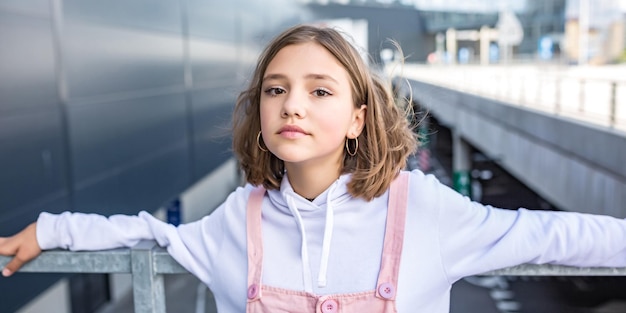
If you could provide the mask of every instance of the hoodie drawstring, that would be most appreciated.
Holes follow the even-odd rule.
[[[318,278],[318,287],[322,288],[326,287],[327,279],[327,271],[329,259],[331,240],[334,227],[334,210],[331,195],[335,188],[336,183],[332,185],[327,194],[327,208],[325,226],[321,257],[320,264],[320,268]]]
[[[334,210],[332,202],[332,191],[336,188],[336,183],[332,185],[327,194],[327,207],[321,257],[319,273],[317,282],[319,288],[326,287],[327,281],[327,274],[332,236],[334,225]],[[287,201],[288,207],[295,219],[301,234],[301,240],[302,276],[303,274],[304,287],[306,292],[313,293],[312,280],[306,235],[304,224],[302,217],[296,206],[295,201],[291,195],[284,193],[283,196]]]
[[[312,279],[310,271],[310,265],[308,253],[308,247],[306,238],[306,234],[302,219],[300,214],[296,207],[294,199],[288,195],[284,195],[287,200],[288,206],[291,212],[296,219],[296,222],[300,230],[302,243],[301,244],[302,271],[305,291],[311,293],[313,292],[312,285]]]

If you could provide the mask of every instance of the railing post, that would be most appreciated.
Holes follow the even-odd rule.
[[[524,74],[520,75],[520,87],[519,98],[520,96],[519,102],[521,106],[524,106],[524,102],[526,102],[526,97],[525,93],[526,91],[524,87],[525,87],[524,80]]]
[[[560,113],[561,99],[561,79],[557,76],[556,75],[555,82],[555,103],[554,101],[555,109],[555,114],[559,114]]]
[[[584,112],[585,104],[585,81],[584,79],[580,79],[579,82],[579,107],[578,109],[580,113]]]
[[[536,78],[537,84],[535,99],[535,106],[538,107],[542,107],[542,81],[543,77],[541,77],[538,73],[537,76],[537,80]]]
[[[134,308],[135,313],[166,313],[164,282],[163,275],[156,273],[153,258],[153,250],[156,246],[155,241],[142,241],[132,248],[131,253],[131,262],[133,286]]]
[[[617,83],[618,82],[615,81],[611,82],[610,98],[609,119],[609,126],[611,127],[615,127],[617,121],[616,116],[617,113],[616,110],[617,95],[616,92],[617,87]]]

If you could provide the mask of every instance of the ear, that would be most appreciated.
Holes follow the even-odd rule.
[[[367,105],[363,104],[359,108],[354,109],[352,123],[348,131],[347,138],[353,139],[358,137],[361,133],[365,125],[365,120],[367,112]]]

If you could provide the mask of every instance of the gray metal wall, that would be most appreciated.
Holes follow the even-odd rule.
[[[280,28],[306,20],[306,13],[290,1],[144,0],[125,1],[65,0],[0,0],[0,173],[0,236],[9,236],[34,220],[41,211],[57,212],[69,210],[107,214],[151,211],[166,203],[231,156],[229,131],[230,115],[236,94],[242,87],[263,43]],[[0,279],[0,312],[12,312],[59,276],[18,275],[10,280]]]

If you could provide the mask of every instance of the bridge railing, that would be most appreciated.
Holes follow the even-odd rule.
[[[59,273],[132,273],[134,304],[134,313],[166,313],[164,281],[163,275],[189,273],[164,250],[153,241],[141,241],[136,247],[99,251],[74,252],[65,250],[53,250],[45,251],[37,258],[23,266],[19,272]],[[481,274],[487,276],[626,276],[626,268],[595,268],[574,267],[555,265],[538,265],[525,264],[517,266],[493,271]],[[0,256],[0,268],[2,268],[10,261],[10,257]]]
[[[626,132],[626,78],[623,73],[626,66],[600,68],[568,67],[552,65],[525,64],[521,65],[492,65],[488,66],[472,65],[439,65],[406,64],[390,66],[391,74],[396,75],[489,98],[496,99],[509,104],[526,107],[552,114],[571,118]]]
[[[183,267],[168,254],[166,250],[160,247],[153,241],[142,241],[133,248],[129,248],[98,251],[86,251],[76,252],[64,250],[53,250],[45,251],[38,257],[22,267],[18,272],[59,273],[132,273],[134,312],[139,313],[166,313],[164,281],[163,274],[174,274],[189,273]],[[0,256],[0,268],[2,268],[10,261],[11,257]]]

